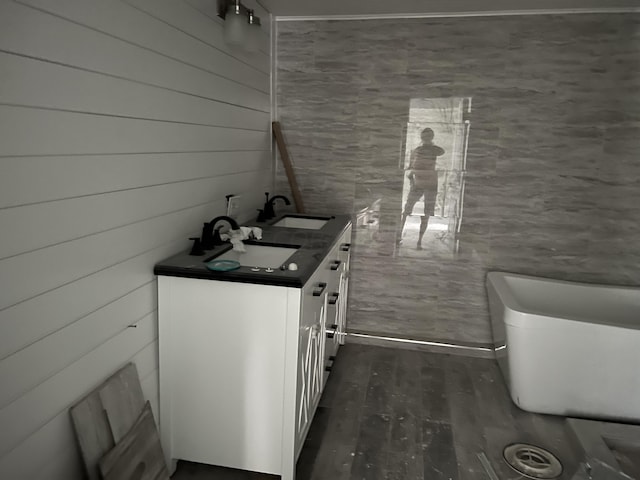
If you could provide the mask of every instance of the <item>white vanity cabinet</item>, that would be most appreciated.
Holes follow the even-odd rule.
[[[327,352],[335,355],[334,337],[328,339],[327,322],[344,324],[345,286],[348,261],[340,251],[341,245],[349,242],[350,237],[341,237],[302,288],[158,275],[160,390],[160,431],[163,448],[169,465],[174,466],[177,459],[279,475],[285,480],[294,480],[295,464],[307,434],[326,380]],[[342,260],[338,271],[325,268],[331,260]],[[337,305],[328,305],[334,291],[339,293]]]

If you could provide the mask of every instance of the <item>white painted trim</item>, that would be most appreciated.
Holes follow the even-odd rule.
[[[270,90],[271,98],[271,122],[278,120],[277,88],[278,82],[277,70],[278,25],[275,16],[270,14],[269,18],[270,24],[270,40],[271,70],[270,74],[271,86]],[[270,127],[271,139],[270,143],[271,149],[271,191],[274,192],[276,188],[278,165],[278,155],[275,140],[273,136],[271,123]]]
[[[533,15],[554,15],[577,14],[607,14],[630,13],[640,13],[640,7],[627,7],[625,8],[584,8],[515,10],[493,11],[446,12],[417,13],[385,14],[357,15],[333,15],[311,16],[274,16],[275,22],[298,21],[315,21],[338,20],[376,20],[399,19],[428,18],[465,17],[506,16]]]
[[[472,351],[475,352],[494,353],[494,349],[490,347],[482,347],[440,342],[431,341],[415,340],[402,338],[355,333],[347,332],[347,337],[353,337],[388,342],[403,343],[416,345],[427,346],[451,349]]]

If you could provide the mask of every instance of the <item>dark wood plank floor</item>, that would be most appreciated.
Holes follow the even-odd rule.
[[[579,464],[573,453],[569,433],[561,417],[532,414],[518,409],[511,401],[497,364],[491,360],[352,344],[347,344],[340,351],[319,406],[297,466],[297,480],[486,480],[488,477],[477,455],[484,452],[501,480],[524,479],[506,465],[502,457],[502,451],[506,445],[517,442],[530,443],[552,450],[566,466],[560,480],[570,480]],[[276,477],[183,462],[179,462],[174,480],[219,479],[223,480],[272,479]]]

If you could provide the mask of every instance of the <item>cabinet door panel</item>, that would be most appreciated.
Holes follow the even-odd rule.
[[[324,325],[326,314],[327,295],[326,284],[321,268],[302,290],[302,304],[299,331],[296,397],[296,433],[295,437],[296,457],[300,451],[305,439],[322,392],[324,380],[324,358],[325,342]]]
[[[336,321],[337,327],[336,340],[339,345],[344,345],[346,336],[347,307],[348,289],[348,273],[344,271],[340,275],[339,292],[340,292],[339,301],[336,310]]]
[[[325,352],[325,364],[328,366],[332,365],[329,356],[336,356],[339,344],[340,320],[341,307],[342,303],[342,295],[340,291],[340,280],[342,276],[340,273],[336,282],[335,289],[334,289],[328,293],[328,299],[327,312],[325,326],[326,345]]]
[[[347,306],[349,290],[350,264],[350,259],[352,247],[351,240],[351,235],[352,229],[350,225],[341,238],[339,245],[338,257],[342,262],[343,267],[341,271],[339,284],[340,300],[340,304],[337,310],[338,314],[337,323],[338,327],[337,340],[340,345],[344,345],[346,337],[347,317]]]

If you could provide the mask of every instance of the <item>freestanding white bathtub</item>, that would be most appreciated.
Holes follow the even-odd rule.
[[[496,356],[515,404],[527,411],[575,417],[591,417],[636,423],[640,423],[640,288],[624,287],[575,283],[500,272],[489,272],[486,282]]]

